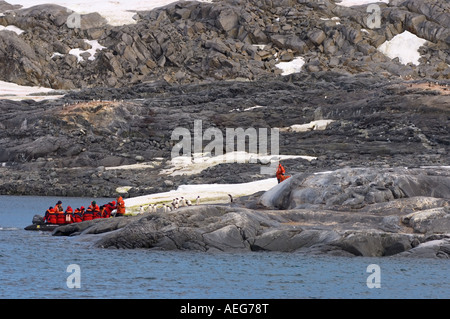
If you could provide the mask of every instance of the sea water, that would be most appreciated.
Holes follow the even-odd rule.
[[[450,271],[450,261],[438,259],[415,259],[388,257],[379,258],[316,256],[295,253],[249,252],[245,253],[211,253],[188,251],[159,251],[144,249],[125,250],[94,248],[89,237],[54,237],[50,232],[24,231],[24,227],[30,224],[34,214],[43,214],[47,207],[54,205],[61,198],[49,197],[30,197],[0,196],[0,298],[5,299],[59,298],[82,299],[111,298],[188,299],[249,299],[336,298],[370,299],[375,298],[450,298],[450,286],[448,275]],[[92,199],[80,198],[62,198],[64,208],[69,204],[74,208],[88,205]],[[96,199],[99,204],[107,203],[110,199]]]

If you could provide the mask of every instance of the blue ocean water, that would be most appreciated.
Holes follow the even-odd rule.
[[[450,264],[448,260],[430,259],[378,258],[314,256],[297,253],[274,253],[262,252],[240,253],[208,253],[185,251],[120,250],[94,248],[89,240],[84,241],[77,237],[54,237],[48,232],[24,231],[24,227],[30,224],[34,214],[42,214],[50,205],[54,205],[59,198],[47,197],[26,197],[0,196],[0,298],[5,299],[59,298],[82,299],[120,298],[147,299],[201,299],[206,298],[237,299],[350,298],[363,299],[450,298],[450,283],[448,279]],[[379,265],[379,288],[369,288],[368,281],[373,272],[368,272],[367,267],[372,264]],[[92,199],[78,198],[62,198],[63,206],[87,206]],[[95,199],[100,203],[106,203],[110,199]],[[76,272],[71,266],[77,266]]]

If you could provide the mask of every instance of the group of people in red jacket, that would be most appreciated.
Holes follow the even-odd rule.
[[[90,205],[87,209],[83,206],[74,210],[71,206],[68,206],[65,211],[62,206],[62,202],[58,201],[55,207],[50,207],[45,211],[44,222],[51,224],[56,224],[61,225],[74,223],[101,218],[110,218],[113,211],[116,210],[115,217],[123,216],[125,213],[125,204],[122,197],[117,197],[117,202],[113,201],[101,206],[97,205],[96,201],[92,201]]]

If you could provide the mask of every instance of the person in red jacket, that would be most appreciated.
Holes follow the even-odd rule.
[[[276,178],[277,176],[278,183],[280,183],[285,180],[289,178],[291,176],[285,176],[285,170],[283,166],[279,162],[278,168],[276,174]]]
[[[113,201],[108,203],[103,206],[102,217],[103,218],[110,218],[111,214],[112,211],[117,208],[116,203],[117,202]]]
[[[117,217],[124,216],[126,212],[125,203],[122,197],[118,197],[117,200],[117,211],[115,216]]]
[[[64,224],[65,224],[65,219],[64,210],[62,206],[62,202],[60,201],[58,201],[55,206],[54,209],[54,210],[56,217],[56,221],[55,223],[59,225]]]
[[[64,210],[62,206],[62,202],[60,201],[58,201],[54,208],[54,211],[57,213],[61,212],[64,213]]]
[[[44,222],[48,223],[49,224],[56,224],[56,215],[53,207],[49,207],[49,209],[47,209],[44,218]]]
[[[83,221],[85,221],[92,220],[93,218],[93,211],[88,208],[85,212],[84,210],[83,217]],[[84,208],[83,206],[82,208]]]
[[[56,224],[61,225],[65,224],[66,222],[65,218],[65,214],[64,211],[59,211],[61,212],[56,212]]]
[[[81,221],[83,221],[82,216],[82,212],[80,208],[76,208],[78,209],[75,209],[73,216],[73,223],[83,222]]]
[[[101,212],[100,208],[96,203],[96,201],[92,201],[90,206],[88,207],[87,211],[91,211],[93,216],[93,219],[96,219],[101,218]]]
[[[64,214],[65,214],[65,222],[66,224],[70,224],[73,223],[73,213],[74,213],[72,208],[70,207],[72,206],[68,206]]]

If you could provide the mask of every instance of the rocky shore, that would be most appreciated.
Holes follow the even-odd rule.
[[[99,248],[141,248],[170,250],[231,251],[293,251],[340,256],[393,256],[439,258],[450,258],[450,169],[415,169],[395,168],[385,169],[349,168],[321,174],[302,174],[296,175],[266,192],[245,198],[227,205],[202,205],[186,207],[167,213],[147,213],[131,217],[122,217],[103,220],[97,220],[59,227],[53,232],[54,236],[87,236]]]

